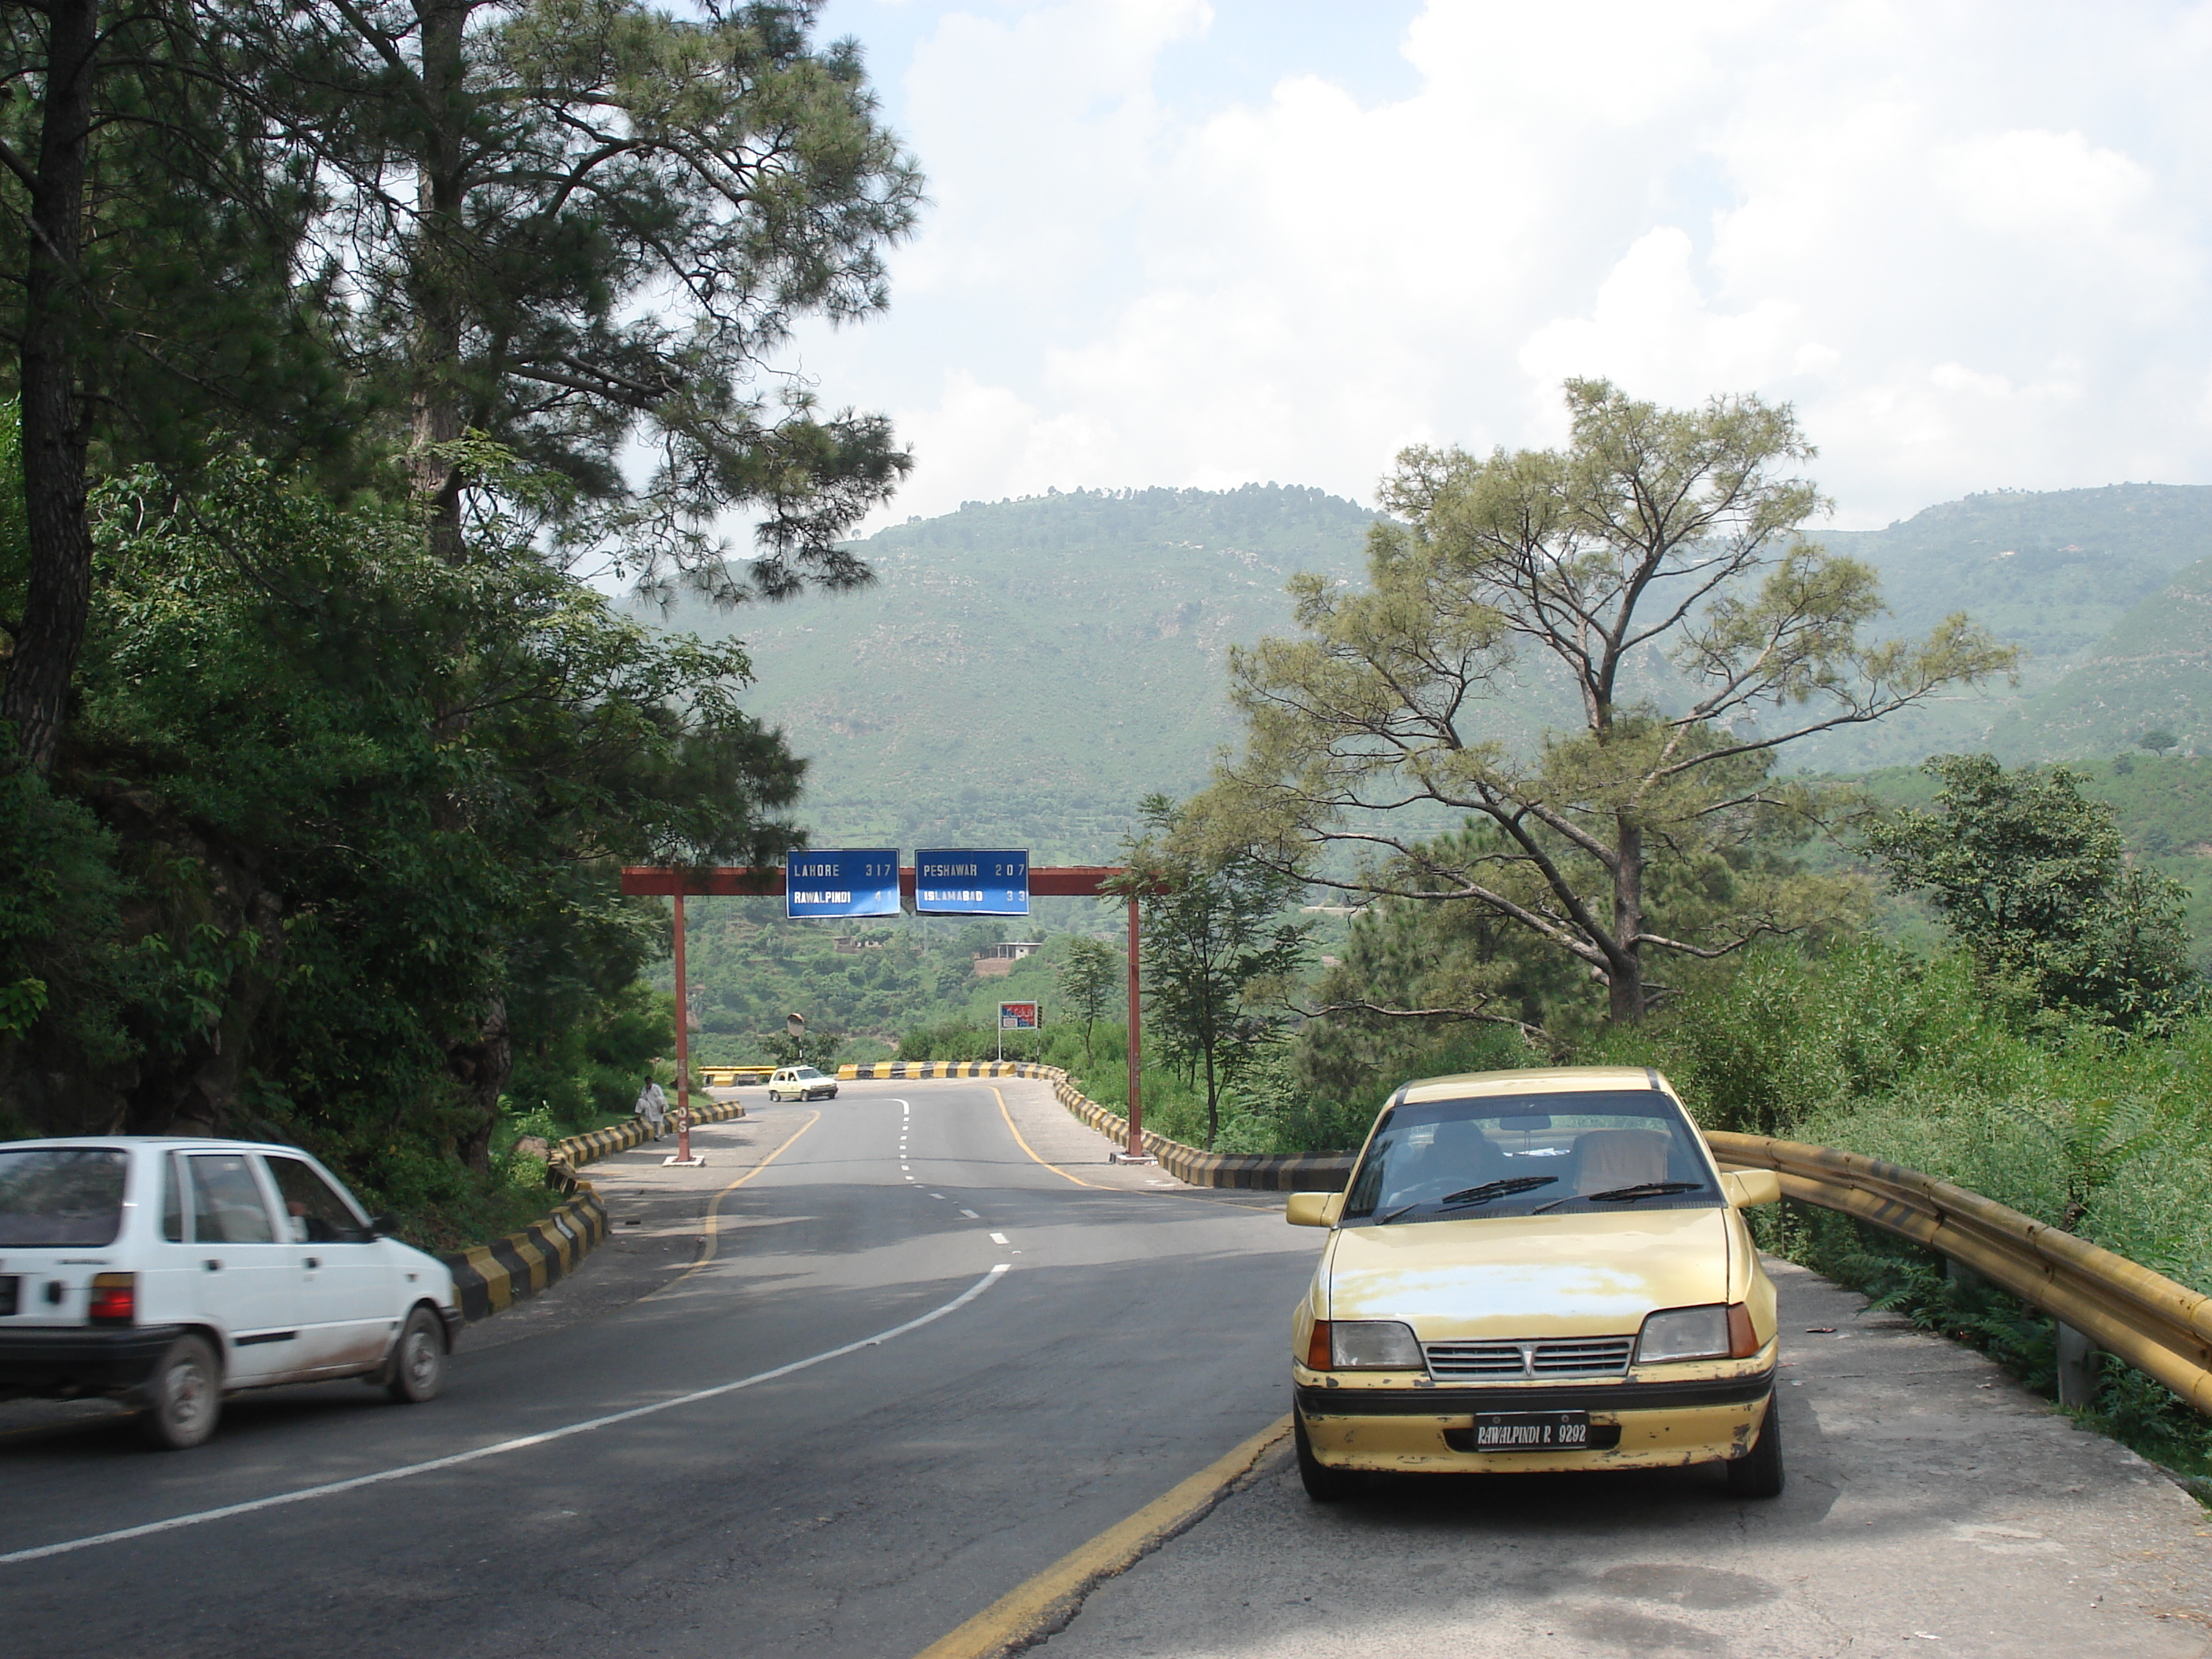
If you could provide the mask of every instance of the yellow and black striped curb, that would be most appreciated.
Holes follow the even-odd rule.
[[[769,1066],[704,1066],[698,1068],[697,1073],[710,1087],[732,1087],[745,1082],[757,1083],[765,1081],[776,1068]]]
[[[537,1222],[499,1239],[441,1257],[453,1272],[465,1319],[472,1323],[505,1309],[519,1300],[543,1291],[574,1269],[585,1255],[607,1236],[608,1224],[605,1206],[588,1182],[574,1182],[575,1194]]]
[[[559,1184],[558,1169],[571,1170],[641,1143],[647,1138],[642,1121],[634,1119],[629,1122],[567,1137],[553,1144],[549,1154],[549,1180]],[[695,1101],[690,1109],[693,1124],[724,1121],[744,1117],[744,1108],[735,1101],[699,1103]]]
[[[1210,1153],[1146,1130],[1142,1143],[1167,1171],[1186,1184],[1221,1188],[1279,1191],[1339,1191],[1347,1186],[1356,1154],[1346,1152],[1274,1155]],[[1083,1095],[1062,1071],[1052,1067],[1054,1097],[1079,1120],[1119,1145],[1127,1143],[1127,1120]]]
[[[945,1078],[1007,1077],[1040,1078],[1059,1074],[1057,1069],[1041,1066],[1030,1062],[1008,1061],[946,1061],[895,1062],[840,1066],[837,1074],[840,1080],[914,1080]]]
[[[550,1150],[548,1182],[570,1196],[544,1218],[501,1238],[441,1257],[453,1272],[465,1321],[474,1323],[544,1290],[570,1273],[608,1234],[607,1212],[592,1185],[573,1174],[575,1167],[641,1143],[646,1138],[642,1124],[635,1121],[562,1139]],[[744,1107],[734,1102],[713,1102],[692,1107],[694,1123],[730,1121],[744,1115]]]

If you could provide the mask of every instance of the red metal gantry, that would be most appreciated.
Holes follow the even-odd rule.
[[[678,1158],[689,1158],[688,1020],[684,896],[781,896],[786,890],[783,868],[624,866],[620,888],[624,896],[671,896],[673,905],[673,963],[676,988],[676,1059],[678,1076]],[[1140,1090],[1141,1040],[1139,897],[1127,898],[1127,1158],[1144,1158]],[[1033,896],[1099,896],[1106,882],[1127,872],[1117,866],[1031,866],[1029,888]],[[900,872],[901,896],[911,898],[915,892],[916,870],[904,866]]]

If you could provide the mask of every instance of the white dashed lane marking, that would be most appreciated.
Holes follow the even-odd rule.
[[[1006,1236],[1000,1232],[994,1231],[988,1235],[991,1242],[1003,1246],[1007,1244],[1009,1241]]]
[[[976,1212],[965,1208],[960,1208],[957,1212],[967,1218],[980,1219],[980,1215]]]

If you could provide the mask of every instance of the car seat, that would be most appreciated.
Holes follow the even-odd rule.
[[[1669,1138],[1662,1133],[1640,1129],[1607,1129],[1584,1132],[1575,1142],[1576,1164],[1574,1192],[1579,1195],[1668,1179]]]

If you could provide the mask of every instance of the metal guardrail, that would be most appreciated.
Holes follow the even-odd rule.
[[[1900,1165],[1816,1146],[1749,1135],[1708,1131],[1705,1138],[1723,1168],[1774,1170],[1787,1197],[1847,1214],[1942,1254],[2006,1289],[2161,1382],[2197,1411],[2212,1415],[2212,1298],[2106,1249],[1972,1192]]]

